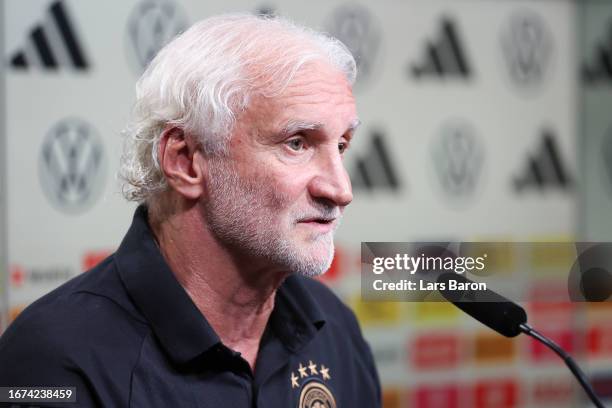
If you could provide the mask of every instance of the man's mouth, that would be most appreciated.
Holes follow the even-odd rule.
[[[324,224],[330,224],[334,222],[336,218],[332,218],[314,217],[310,217],[312,218],[307,218],[297,221],[300,223],[314,223],[326,225]]]
[[[298,220],[298,224],[304,225],[323,233],[331,232],[335,229],[336,223],[337,218],[319,217],[309,217]]]

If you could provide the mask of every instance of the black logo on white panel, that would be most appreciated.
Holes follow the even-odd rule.
[[[442,191],[451,198],[466,199],[475,192],[480,181],[484,159],[484,148],[474,128],[468,123],[464,121],[453,121],[444,124],[439,133],[432,141],[431,152],[431,157],[436,176]]]
[[[101,139],[91,125],[81,119],[63,119],[49,130],[44,140],[41,151],[39,165],[39,175],[42,187],[54,207],[66,213],[81,213],[92,206],[104,188],[106,164],[103,145]]]
[[[545,129],[542,134],[539,146],[531,153],[529,153],[524,164],[518,174],[514,179],[514,189],[519,193],[529,190],[545,191],[550,190],[558,190],[567,191],[572,188],[574,182],[561,156],[556,136],[551,129]]]
[[[25,44],[10,57],[10,66],[15,69],[24,70],[34,67],[50,70],[56,70],[62,68],[69,68],[79,70],[87,70],[90,64],[81,44],[81,41],[74,27],[72,20],[64,3],[60,1],[53,2],[47,12],[48,16],[44,21],[32,28],[25,40]]]
[[[395,191],[399,190],[401,186],[389,150],[382,133],[376,131],[371,134],[370,145],[367,150],[370,153],[366,156],[358,157],[351,173],[351,179],[353,188],[357,190],[388,190]]]
[[[355,58],[358,72],[356,87],[361,87],[371,79],[374,74],[376,66],[380,63],[381,49],[381,34],[380,25],[376,18],[366,7],[353,3],[337,7],[328,19],[326,26],[331,35],[340,40],[351,52]]]
[[[433,40],[428,40],[424,46],[424,51],[420,60],[411,64],[409,68],[412,76],[417,79],[425,77],[442,78],[453,77],[455,78],[468,79],[473,75],[473,71],[466,53],[464,44],[457,27],[457,23],[449,17],[445,17],[440,20],[440,31],[438,36]]]
[[[612,21],[609,21],[606,27],[606,31],[599,41],[595,43],[591,52],[590,58],[588,58],[583,67],[582,74],[584,82],[588,84],[608,83],[612,82]]]
[[[523,11],[512,15],[502,29],[500,37],[502,53],[506,63],[506,70],[512,82],[521,89],[532,88],[540,86],[546,78],[550,68],[553,49],[553,39],[548,27],[540,16],[532,12]]]
[[[178,4],[171,0],[145,0],[138,3],[131,13],[127,27],[128,49],[129,58],[136,72],[140,75],[163,46],[188,27],[188,21],[183,11]]]

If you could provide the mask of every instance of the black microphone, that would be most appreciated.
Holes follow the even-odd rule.
[[[561,357],[579,382],[595,406],[599,408],[605,408],[596,394],[584,373],[570,356],[554,342],[538,332],[527,324],[527,316],[525,310],[513,302],[491,290],[449,290],[451,280],[463,283],[466,288],[475,283],[462,275],[452,272],[440,275],[436,282],[444,283],[444,289],[438,290],[444,298],[477,320],[506,337],[514,337],[521,333],[525,333],[543,343]]]
[[[589,243],[581,242],[575,244],[578,255],[570,271],[568,278],[568,293],[571,301],[586,302],[602,302],[608,300],[612,294],[612,243]]]
[[[463,276],[453,272],[449,272],[439,276],[436,282],[444,283],[445,289],[440,291],[443,297],[454,304],[463,311],[490,328],[507,337],[514,337],[522,332],[520,325],[527,322],[527,315],[523,308],[499,294],[490,290],[481,290],[477,291],[463,290],[449,290],[451,280],[466,284],[474,283]]]

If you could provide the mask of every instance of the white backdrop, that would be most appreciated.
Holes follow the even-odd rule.
[[[383,381],[388,390],[387,406],[403,406],[408,400],[418,406],[436,406],[428,394],[431,384],[448,382],[443,405],[451,407],[460,390],[472,389],[469,406],[485,406],[489,400],[515,395],[507,406],[561,406],[559,402],[538,394],[534,379],[544,373],[566,388],[567,377],[558,368],[523,359],[519,350],[502,371],[497,365],[461,364],[422,372],[411,360],[409,347],[425,334],[458,331],[460,342],[487,340],[475,325],[441,306],[413,305],[363,305],[358,301],[360,241],[473,240],[528,240],[573,238],[578,224],[578,80],[576,8],[572,1],[421,0],[364,2],[322,1],[255,4],[249,1],[141,0],[102,2],[67,0],[6,0],[4,6],[6,191],[8,288],[9,315],[12,319],[27,304],[91,265],[117,247],[130,222],[134,206],[122,200],[116,178],[122,131],[134,98],[133,87],[146,59],[172,34],[202,17],[229,11],[273,11],[338,36],[355,52],[362,75],[355,89],[362,126],[345,161],[354,182],[355,198],[339,231],[337,262],[326,281],[354,307],[374,348]],[[599,226],[599,215],[587,223],[587,229]],[[600,214],[612,208],[612,195]],[[498,377],[500,381],[491,385],[483,381]],[[460,376],[462,387],[452,387]],[[594,37],[603,30],[593,28]]]

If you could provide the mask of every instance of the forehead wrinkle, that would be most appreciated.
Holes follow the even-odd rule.
[[[346,88],[337,86],[337,82],[330,82],[326,84],[309,82],[305,82],[304,84],[295,83],[288,87],[283,94],[278,97],[278,99],[298,99],[307,98],[324,101],[329,101],[330,97],[340,97],[341,99],[354,100],[351,88],[347,86]]]
[[[343,112],[356,102],[352,92],[352,88],[339,71],[323,69],[323,76],[321,70],[308,69],[298,73],[280,94],[271,96],[260,94],[255,95],[245,112],[261,132],[260,135],[273,133],[277,135],[282,134],[296,133],[302,130],[322,130],[326,126],[317,116],[309,118],[310,114],[317,111],[311,111],[309,107],[320,106],[327,112],[338,110]],[[360,122],[352,117],[344,133],[352,132]],[[262,112],[267,112],[280,117],[279,123],[272,117],[267,116]]]
[[[301,96],[321,93],[338,94],[352,94],[352,87],[341,72],[333,70],[331,71],[325,70],[306,70],[298,73],[287,85],[284,90],[279,96],[282,98],[286,97]],[[312,74],[317,76],[316,81],[312,81]]]
[[[301,90],[299,93],[287,94],[272,101],[272,103],[282,107],[282,109],[286,110],[291,107],[300,106],[325,105],[329,106],[354,105],[356,100],[352,94],[337,90],[330,91],[329,89],[320,90],[314,89],[310,89],[308,90]]]
[[[280,128],[281,133],[286,135],[307,130],[324,130],[327,124],[316,119],[312,120],[297,118],[291,118],[292,112],[296,113],[292,108],[297,107],[299,111],[302,107],[310,106],[327,105],[331,109],[336,109],[345,106],[354,104],[354,98],[348,96],[339,101],[331,100],[329,96],[321,95],[320,100],[312,99],[313,94],[305,93],[302,98],[296,99],[296,97],[290,98],[290,101],[278,101],[284,114],[287,119],[281,123]],[[347,125],[346,130],[342,133],[353,133],[362,122],[356,117],[351,119]]]
[[[321,94],[304,93],[302,97],[299,98],[295,96],[271,101],[285,119],[280,123],[279,130],[286,134],[293,132],[294,133],[300,130],[321,130],[325,127],[325,123],[315,118],[308,118],[310,111],[308,107],[324,106],[326,111],[343,111],[347,107],[354,105],[354,98],[347,96],[337,100],[328,93],[327,95]],[[351,118],[350,122],[347,126],[347,131],[352,131],[359,125],[360,120]],[[304,115],[307,117],[299,118]],[[316,94],[317,97],[313,99]]]

